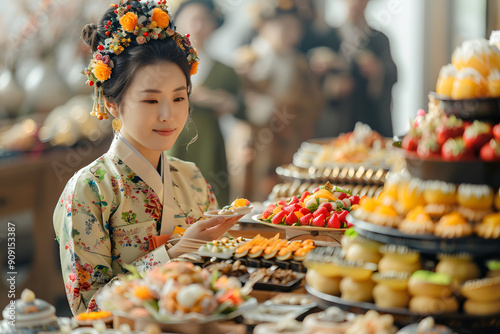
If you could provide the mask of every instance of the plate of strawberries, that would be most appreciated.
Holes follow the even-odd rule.
[[[300,196],[293,196],[286,200],[281,200],[275,203],[270,204],[262,214],[251,217],[256,221],[279,228],[315,231],[320,231],[336,229],[344,230],[352,225],[345,219],[349,213],[359,207],[359,197],[352,194],[350,190],[334,186],[327,182],[326,184],[317,188],[311,193],[308,191],[303,192]]]

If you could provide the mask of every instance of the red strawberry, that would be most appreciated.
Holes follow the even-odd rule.
[[[285,222],[287,225],[291,225],[295,224],[298,220],[298,218],[295,212],[290,212],[292,213],[289,213],[285,220]]]
[[[353,195],[354,196],[350,196],[349,199],[351,203],[351,205],[354,205],[359,204],[359,196]]]
[[[309,193],[311,192],[305,191],[304,191],[301,196],[300,201],[300,202],[304,202],[304,199],[311,194]]]
[[[439,145],[437,141],[437,137],[433,134],[423,139],[418,143],[417,153],[420,158],[425,159],[433,157],[439,157],[441,152],[441,145]]]
[[[284,200],[280,200],[277,204],[283,206],[287,206],[287,204]]]
[[[338,196],[336,197],[340,200],[341,200],[349,196],[345,193],[343,192],[337,192]]]
[[[315,226],[320,227],[324,227],[325,225],[325,215],[322,214],[316,217],[312,220],[312,225]]]
[[[290,199],[289,204],[292,204],[300,202],[298,201],[300,200],[296,197],[294,196]]]
[[[482,160],[489,161],[500,161],[500,140],[491,139],[490,141],[483,146],[480,150],[480,157]]]
[[[497,141],[500,141],[500,123],[499,123],[494,126],[492,131],[494,136]]]
[[[466,128],[463,134],[464,143],[466,147],[475,151],[480,149],[483,145],[490,141],[493,135],[492,127],[488,123],[482,122],[475,120],[470,126]]]
[[[272,223],[274,224],[278,224],[282,223],[283,220],[286,216],[286,212],[282,211],[279,211],[272,219]]]
[[[409,134],[403,138],[403,139],[401,143],[401,148],[402,148],[407,151],[416,151],[418,146],[418,138],[415,137]]]
[[[331,228],[340,228],[341,224],[340,220],[339,219],[337,214],[335,213],[333,213],[333,214],[330,218],[327,223],[327,226]]]
[[[298,211],[301,213],[305,215],[309,214],[310,212],[310,210],[308,208],[304,207],[305,208],[302,208]]]
[[[473,152],[466,147],[464,141],[460,136],[456,138],[450,138],[443,144],[442,149],[442,157],[444,160],[453,161],[463,160],[469,159],[474,157]]]
[[[320,204],[319,209],[323,207],[329,212],[333,211],[333,207],[331,202],[327,202]]]
[[[338,218],[341,223],[345,223],[347,222],[346,218],[349,213],[347,210],[343,210],[338,214]]]
[[[273,204],[269,204],[267,208],[267,210],[271,211],[275,209],[276,207],[277,206]]]
[[[283,212],[284,211],[288,213],[294,212],[295,211],[299,211],[302,207],[298,204],[292,204],[290,205],[289,205],[283,208]]]
[[[313,215],[315,218],[319,216],[320,215],[324,215],[326,218],[329,214],[328,210],[324,207],[322,207],[318,209],[313,213]]]
[[[462,136],[465,129],[464,122],[452,115],[441,125],[436,129],[437,135],[437,140],[438,144],[442,145],[447,139]]]
[[[313,220],[313,216],[310,212],[309,214],[307,214],[299,219],[301,225],[310,225],[312,218]]]
[[[262,219],[266,219],[271,215],[272,211],[273,210],[266,210],[262,213],[261,218]]]

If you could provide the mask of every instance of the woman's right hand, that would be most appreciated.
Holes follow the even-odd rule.
[[[243,215],[232,217],[226,217],[222,216],[218,217],[212,217],[204,220],[200,220],[191,225],[184,233],[182,238],[174,246],[168,250],[169,256],[173,258],[177,257],[183,253],[181,249],[187,247],[183,247],[183,242],[184,238],[196,239],[200,240],[211,241],[217,239],[229,230]]]

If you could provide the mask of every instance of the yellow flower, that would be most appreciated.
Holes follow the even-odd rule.
[[[124,31],[131,32],[133,32],[136,27],[138,23],[138,18],[136,14],[132,12],[127,12],[126,14],[119,19],[119,21]]]
[[[197,73],[198,69],[198,67],[199,63],[196,61],[192,63],[191,66],[190,74],[193,75]]]
[[[153,11],[152,17],[152,21],[156,22],[157,26],[161,28],[165,28],[168,26],[169,22],[169,18],[168,13],[167,13],[159,8],[154,8]]]
[[[102,61],[98,61],[94,67],[93,72],[96,78],[102,82],[106,80],[110,77],[111,74],[111,70],[108,65],[103,63]]]

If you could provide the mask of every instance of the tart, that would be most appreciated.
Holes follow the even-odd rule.
[[[363,302],[369,302],[373,300],[372,293],[375,284],[370,278],[365,280],[357,280],[350,277],[344,277],[340,282],[340,288],[341,298],[352,301]]]
[[[492,189],[486,185],[460,184],[458,188],[457,201],[458,199],[460,213],[464,215],[469,221],[479,221],[491,211],[494,198]]]
[[[380,252],[384,254],[378,265],[378,271],[382,273],[389,272],[401,272],[412,273],[421,268],[420,259],[420,255],[419,253],[404,246],[389,245],[385,245],[380,248]]]
[[[408,289],[411,295],[416,296],[426,296],[434,298],[444,298],[449,297],[452,293],[451,286],[450,288],[451,279],[448,275],[440,273],[436,273],[428,271],[423,270],[419,270],[413,273],[408,282]]]
[[[472,227],[459,212],[453,212],[446,215],[441,218],[435,227],[434,234],[439,237],[444,238],[457,238],[464,237],[468,236],[472,234]]]
[[[467,299],[464,303],[463,307],[466,314],[482,316],[487,315],[500,314],[500,300],[488,301],[479,301],[471,299]]]
[[[489,302],[496,301],[500,300],[500,277],[495,277],[493,278],[486,278],[475,280],[470,280],[465,283],[460,290],[463,295],[467,298],[479,301]]]
[[[453,184],[440,181],[427,181],[424,192],[424,197],[427,203],[428,203],[425,207],[425,211],[433,218],[439,218],[444,215],[452,211],[457,202],[457,187]]]
[[[389,286],[384,284],[377,284],[373,289],[372,293],[376,305],[380,307],[389,308],[406,308],[409,302],[410,297],[409,293],[405,290],[399,290],[393,289]]]
[[[360,236],[357,236],[352,243],[346,250],[345,259],[351,261],[358,261],[369,262],[377,264],[381,258],[381,254],[377,251],[382,245],[379,243]]]
[[[456,299],[452,297],[442,298],[436,298],[422,295],[420,296],[415,296],[410,299],[409,306],[410,311],[415,313],[422,314],[434,314],[456,312],[458,309],[458,303]]]
[[[479,225],[476,226],[475,230],[477,234],[481,237],[488,239],[496,239],[500,238],[500,213],[493,213],[486,216]]]
[[[307,284],[316,290],[320,292],[332,295],[339,296],[340,294],[340,289],[339,287],[342,277],[330,277],[322,275],[317,271],[313,269],[308,269],[305,277]]]
[[[437,265],[435,271],[439,273],[445,274],[451,277],[452,281],[459,283],[462,283],[468,280],[474,279],[479,277],[480,273],[478,266],[474,263],[472,257],[468,254],[463,253],[461,254],[439,254],[438,257],[440,261]]]
[[[416,178],[414,178],[407,183],[400,185],[398,191],[398,201],[402,208],[404,212],[407,212],[413,208],[419,205],[425,205],[426,201],[424,197],[425,182]]]
[[[398,212],[394,206],[390,204],[385,205],[378,205],[370,216],[369,221],[375,224],[384,226],[393,227],[397,227],[401,220]]]
[[[398,229],[403,232],[409,234],[431,234],[434,230],[434,224],[429,215],[426,211],[423,206],[418,206],[408,212],[408,213],[403,221],[398,225]]]

